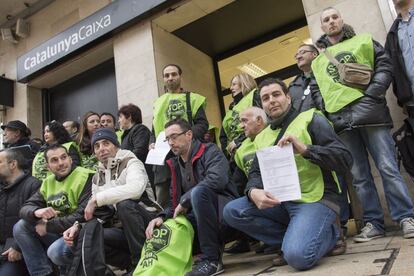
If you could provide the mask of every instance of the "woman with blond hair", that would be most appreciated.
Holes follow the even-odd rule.
[[[260,95],[257,90],[257,85],[254,79],[249,75],[245,73],[241,73],[236,75],[231,79],[230,88],[234,102],[231,103],[222,123],[222,128],[220,132],[220,141],[223,151],[229,156],[233,156],[234,152],[243,141],[246,138],[240,126],[239,113],[249,107],[254,106],[261,107]]]

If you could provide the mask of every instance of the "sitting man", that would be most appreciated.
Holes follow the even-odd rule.
[[[338,198],[339,189],[333,171],[341,173],[350,168],[352,161],[350,154],[335,133],[328,120],[313,109],[300,113],[296,112],[291,106],[291,99],[286,86],[282,81],[274,79],[266,79],[261,84],[259,88],[263,108],[272,121],[269,126],[256,136],[255,141],[257,149],[268,147],[275,145],[283,146],[289,143],[293,144],[300,182],[301,200],[280,202],[277,197],[264,190],[261,176],[261,172],[257,157],[253,160],[244,197],[234,200],[225,207],[224,212],[225,221],[231,226],[269,245],[280,246],[283,253],[284,260],[293,267],[299,270],[303,270],[311,268],[325,255],[333,249],[339,237],[339,226],[336,222],[339,213]],[[279,258],[278,262],[279,266],[283,259]]]
[[[91,185],[94,172],[81,167],[73,167],[71,159],[65,147],[61,145],[55,144],[45,150],[45,157],[48,167],[52,174],[43,181],[40,188],[23,206],[20,211],[21,220],[14,226],[13,234],[17,243],[21,250],[28,269],[31,275],[53,275],[53,268],[47,257],[49,256],[53,259],[60,251],[63,245],[63,240],[59,239],[64,231],[71,226],[77,221],[82,221],[84,209],[91,195]],[[64,273],[65,268],[63,263],[58,263],[61,267],[61,273]],[[49,247],[46,255],[44,247]]]
[[[201,275],[217,275],[223,271],[221,258],[225,234],[230,233],[221,220],[223,207],[226,203],[235,198],[237,194],[229,176],[229,169],[228,162],[220,149],[214,144],[209,143],[205,144],[193,138],[193,134],[190,123],[182,119],[177,119],[169,122],[165,125],[166,138],[175,157],[167,161],[171,171],[172,179],[170,191],[171,198],[167,208],[156,218],[149,223],[146,232],[147,239],[151,238],[154,228],[159,226],[166,220],[184,214],[192,224],[199,242],[195,244],[195,248],[199,247],[202,254],[201,259],[186,276]]]
[[[89,220],[93,218],[96,208],[104,206],[115,206],[117,219],[121,223],[116,223],[110,228],[104,228],[104,237],[106,260],[108,264],[130,271],[136,267],[140,258],[142,247],[145,241],[145,230],[149,222],[154,218],[156,213],[160,211],[161,207],[156,203],[154,195],[143,164],[131,151],[121,149],[115,132],[111,129],[105,128],[101,128],[96,131],[92,137],[92,145],[96,156],[99,161],[99,168],[93,179],[92,192],[92,196],[87,205],[85,212],[85,219]],[[78,226],[74,225],[64,233],[64,238],[67,245],[71,246],[78,233]]]
[[[7,149],[0,152],[0,186],[1,190],[0,197],[0,249],[2,253],[3,261],[0,262],[0,275],[28,275],[27,269],[21,254],[21,252],[12,235],[14,225],[19,219],[18,214],[20,209],[26,200],[32,196],[40,187],[39,181],[28,173],[24,171],[24,165],[26,162],[22,154],[17,149]]]
[[[233,182],[238,190],[239,195],[243,195],[247,182],[247,177],[255,155],[256,149],[254,142],[255,137],[267,126],[267,116],[263,109],[256,107],[249,107],[240,113],[240,126],[247,138],[243,141],[235,153],[234,157],[236,165],[235,171],[233,173]],[[249,239],[245,237],[234,243],[228,248],[226,248],[224,252],[229,254],[248,252],[250,251]],[[258,253],[268,253],[274,252],[274,248],[264,245],[255,250]]]

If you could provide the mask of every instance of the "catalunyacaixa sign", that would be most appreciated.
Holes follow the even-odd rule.
[[[148,14],[159,10],[165,7],[172,2],[178,1],[158,0],[118,0],[113,2],[86,18],[82,20],[38,46],[21,56],[17,60],[17,78],[19,82],[26,82],[37,74],[44,71],[57,62],[85,47],[100,38],[114,31],[127,24]]]

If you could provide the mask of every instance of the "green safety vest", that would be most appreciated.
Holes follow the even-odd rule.
[[[238,168],[242,170],[245,174],[247,177],[248,175],[255,156],[256,148],[255,144],[250,138],[246,138],[237,150],[235,154],[235,161]]]
[[[299,177],[301,192],[301,199],[297,201],[307,203],[319,201],[322,197],[324,192],[324,184],[322,172],[319,166],[302,157],[300,154],[295,154],[295,159]],[[312,120],[315,112],[314,108],[311,109],[301,113],[290,123],[285,132],[285,135],[289,134],[297,137],[302,142],[308,145],[313,144],[310,135],[307,130],[308,126]],[[259,133],[254,140],[257,150],[264,148],[273,146],[276,139],[281,129],[272,130],[270,125]]]
[[[120,129],[115,132],[119,143],[120,145],[122,142],[122,140],[123,130]]]
[[[312,70],[317,82],[325,104],[325,108],[330,114],[338,111],[347,105],[362,97],[363,97],[363,91],[343,85],[339,81],[339,76],[337,68],[332,64],[324,54],[320,54],[316,59],[312,61]],[[368,34],[360,34],[335,45],[328,47],[327,51],[339,61],[342,63],[357,63],[369,65],[372,68],[374,68],[374,52],[372,36]]]
[[[57,181],[54,174],[47,177],[42,183],[40,188],[40,192],[46,202],[47,207],[51,207],[56,210],[60,211],[59,216],[65,216],[70,214],[74,212],[78,207],[78,202],[79,198],[90,175],[95,173],[93,171],[80,167],[76,167],[68,176],[61,181]]]
[[[239,137],[243,132],[240,126],[240,113],[253,105],[253,100],[256,89],[253,89],[238,102],[231,110],[227,111],[222,123],[223,129],[227,137],[229,142],[230,142]]]
[[[37,153],[33,161],[32,168],[32,176],[36,177],[38,180],[42,181],[48,176],[52,174],[48,169],[46,161],[44,154],[44,151]],[[72,145],[73,146],[77,149],[75,142],[68,142],[63,144],[63,145],[69,153],[69,150]]]
[[[154,106],[153,117],[153,125],[155,136],[156,138],[159,133],[163,131],[166,123],[174,119],[182,118],[188,121],[187,114],[186,93],[166,93],[155,101]],[[197,112],[201,107],[205,108],[206,104],[206,98],[196,93],[190,92],[190,104],[191,108],[192,116],[191,120],[193,120]]]

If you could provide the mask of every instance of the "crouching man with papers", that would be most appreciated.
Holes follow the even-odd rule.
[[[269,245],[280,246],[282,254],[273,262],[278,265],[286,263],[299,270],[311,269],[324,255],[333,249],[339,236],[340,229],[336,223],[336,219],[339,213],[338,196],[340,192],[334,171],[340,174],[349,170],[352,163],[352,158],[349,152],[342,143],[325,117],[312,109],[298,114],[291,105],[291,98],[285,85],[282,81],[274,79],[266,79],[260,84],[259,89],[263,108],[271,120],[270,125],[259,134],[254,141],[258,150],[264,149],[276,145],[283,148],[291,143],[294,153],[294,161],[292,166],[296,165],[300,188],[299,199],[285,201],[270,192],[282,188],[295,191],[294,182],[286,186],[286,176],[279,173],[277,177],[280,181],[272,181],[263,186],[265,179],[261,176],[267,174],[262,170],[272,170],[272,175],[285,169],[276,162],[262,166],[263,161],[256,156],[250,170],[244,197],[235,200],[226,205],[224,211],[224,219],[231,226]],[[296,178],[289,175],[288,180],[292,181]],[[286,171],[292,168],[288,163]],[[280,187],[267,187],[276,185]]]

